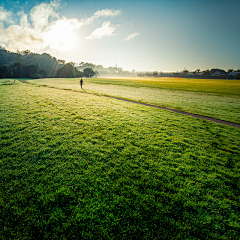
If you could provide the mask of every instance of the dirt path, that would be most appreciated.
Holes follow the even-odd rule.
[[[209,117],[196,114],[186,112],[169,108],[163,107],[158,106],[150,104],[138,102],[130,100],[123,99],[115,97],[108,96],[104,96],[107,97],[112,98],[123,101],[129,102],[146,106],[151,107],[153,107],[165,110],[171,111],[177,113],[186,115],[201,119],[203,119],[207,120],[221,124],[222,124],[235,127],[240,128],[240,124],[234,123],[227,121],[222,120]]]
[[[90,94],[99,96],[104,97],[106,97],[122,101],[124,101],[137,104],[160,109],[171,111],[176,113],[181,114],[187,115],[195,118],[202,119],[225,125],[235,127],[240,128],[240,124],[235,123],[218,119],[213,118],[196,114],[186,112],[169,108],[166,107],[162,107],[155,105],[139,102],[131,100],[124,99],[111,96],[108,96],[99,94],[84,92],[78,92],[81,93]],[[66,91],[71,91],[73,90],[69,90],[52,87],[48,86],[44,86],[44,87],[53,88]],[[30,84],[29,82],[22,80],[20,80],[21,82]],[[74,91],[77,92],[79,91]]]

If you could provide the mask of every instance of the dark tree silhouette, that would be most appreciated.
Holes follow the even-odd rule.
[[[76,68],[74,67],[69,63],[65,65],[57,71],[56,77],[61,78],[70,78],[77,77],[77,72],[78,72]]]
[[[83,70],[83,74],[85,77],[89,77],[90,73],[91,74],[95,75],[95,73],[92,68],[86,68]]]
[[[25,73],[25,77],[29,78],[33,78],[34,74],[35,74],[39,71],[38,70],[36,65],[28,65],[23,67]]]
[[[156,71],[153,72],[153,77],[158,77],[158,72]]]

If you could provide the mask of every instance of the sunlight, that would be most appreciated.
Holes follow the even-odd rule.
[[[73,48],[77,45],[78,39],[77,35],[74,31],[79,28],[80,23],[74,19],[68,20],[70,19],[62,19],[57,21],[49,28],[49,29],[46,33],[46,38],[49,46],[53,49],[60,51],[67,51]]]

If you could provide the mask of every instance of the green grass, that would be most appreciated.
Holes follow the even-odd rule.
[[[18,81],[11,85],[1,85],[0,126],[0,157],[1,161],[0,196],[1,215],[0,224],[0,236],[4,239],[238,239],[240,232],[239,178],[240,172],[239,153],[240,129],[222,125],[169,112],[98,96],[21,83]]]
[[[152,88],[172,90],[187,91],[205,93],[228,96],[240,96],[240,80],[234,80],[212,79],[193,79],[165,78],[146,78],[138,77],[136,78],[89,78],[91,79],[85,78],[84,81],[98,84],[111,85],[116,85],[133,87],[144,88],[142,87]],[[53,78],[51,81],[54,85],[60,81],[60,85],[64,83],[60,80],[66,81],[66,79],[59,79]],[[68,84],[71,85],[76,82],[76,78],[68,79]],[[45,81],[45,80],[49,81],[50,79],[39,79],[34,81],[40,83]]]
[[[1,79],[0,82],[0,86],[3,85],[13,85],[14,84],[14,80],[12,79]],[[15,81],[16,81],[16,80],[15,79]]]
[[[128,86],[137,87],[160,88],[160,89],[175,90],[185,91],[198,92],[215,94],[222,95],[231,95],[229,96],[235,95],[240,96],[240,80],[205,79],[194,79],[172,78],[145,78],[139,77],[137,78],[118,78],[120,79],[114,78],[97,78],[91,79],[91,82],[102,84],[111,84]]]
[[[84,79],[83,91],[128,99],[157,105],[211,117],[231,122],[240,123],[240,80],[213,80],[193,79],[189,80],[183,79],[168,79],[162,78],[154,80],[153,78],[121,79]],[[37,80],[32,80],[28,82],[37,84],[50,86],[65,89],[71,89],[75,91],[80,91],[79,79],[41,79]]]

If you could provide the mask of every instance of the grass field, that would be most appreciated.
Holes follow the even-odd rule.
[[[240,123],[240,80],[225,80],[181,79],[168,79],[162,78],[158,79],[148,78],[126,79],[102,79],[96,78],[94,79],[84,79],[84,91],[127,99],[153,104],[160,106],[168,107],[188,112],[202,115],[233,122]],[[64,89],[71,89],[76,91],[80,91],[79,83],[79,79],[40,79],[28,81],[32,83],[51,86]]]
[[[45,87],[39,85],[25,84],[19,81],[0,80],[0,137],[1,190],[0,201],[1,210],[0,235],[2,239],[238,239],[240,234],[240,162],[240,129],[165,111],[94,95]],[[84,88],[91,84],[86,81]],[[56,80],[51,79],[50,86]],[[37,80],[42,83],[46,80]]]

